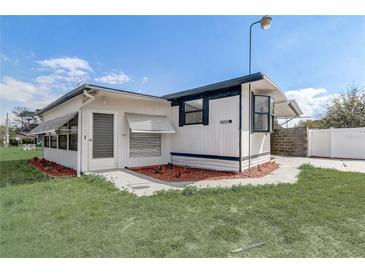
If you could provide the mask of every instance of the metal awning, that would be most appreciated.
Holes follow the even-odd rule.
[[[78,112],[76,112],[51,120],[47,121],[44,123],[38,126],[28,133],[32,134],[36,134],[49,133],[54,132],[64,125],[64,124],[68,122],[77,115]]]
[[[175,133],[175,130],[171,123],[166,116],[152,115],[139,114],[133,113],[126,113],[127,120],[132,133]]]
[[[303,113],[299,106],[295,100],[289,100],[282,102],[278,102],[274,103],[274,111],[273,115],[277,118],[283,118],[300,117]]]

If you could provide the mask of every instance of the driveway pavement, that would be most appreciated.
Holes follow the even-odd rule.
[[[180,190],[189,185],[193,185],[199,188],[216,187],[230,187],[234,185],[259,185],[285,183],[296,183],[298,174],[300,173],[299,167],[303,164],[308,163],[316,167],[336,169],[342,171],[348,171],[361,172],[365,173],[365,160],[351,160],[333,159],[317,158],[291,157],[272,155],[272,160],[280,164],[279,168],[271,173],[261,178],[230,179],[212,180],[207,180],[195,182],[182,182],[184,183],[164,182],[132,171],[125,169],[120,169],[106,170],[93,173],[95,174],[103,176],[114,183],[119,189],[126,190],[139,196],[146,196],[153,195],[156,191],[167,190]]]

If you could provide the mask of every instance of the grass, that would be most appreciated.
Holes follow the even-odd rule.
[[[0,148],[0,187],[4,187],[8,185],[12,185],[32,183],[47,180],[49,177],[41,173],[34,167],[26,163],[28,160],[34,157],[41,157],[41,149],[24,151],[20,148],[16,147],[10,147],[8,148]]]
[[[257,187],[234,187],[230,189],[207,189],[199,190],[188,188],[181,192],[164,192],[154,196],[138,198],[128,193],[116,190],[112,185],[97,177],[90,177],[59,179],[46,178],[36,170],[31,170],[32,176],[28,176],[29,168],[24,160],[16,165],[10,163],[17,160],[11,152],[12,161],[8,163],[4,155],[9,153],[1,148],[1,170],[5,162],[8,171],[2,173],[1,180],[7,182],[0,190],[0,257],[7,257],[365,257],[365,174],[355,173],[347,173],[304,166],[297,183],[292,185],[263,186]],[[245,249],[261,242],[265,245],[250,249]],[[20,185],[20,180],[13,184],[12,178],[24,178]],[[235,253],[230,251],[242,248],[246,250]],[[33,183],[26,181],[27,176]],[[25,158],[21,152],[19,158]]]

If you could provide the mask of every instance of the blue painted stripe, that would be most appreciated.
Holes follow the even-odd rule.
[[[237,161],[239,162],[240,157],[230,156],[212,155],[204,154],[184,153],[174,152],[169,153],[173,156],[191,157],[196,158],[215,159],[220,160]],[[269,155],[271,153],[269,152],[266,152],[258,154],[252,155],[251,154],[251,159],[257,158],[263,156]],[[242,157],[241,160],[248,160],[248,156],[244,156],[246,157]]]
[[[192,157],[198,158],[213,159],[224,160],[235,161],[239,161],[239,157],[229,156],[211,155],[203,154],[199,154],[185,153],[171,152],[171,155],[175,156]]]

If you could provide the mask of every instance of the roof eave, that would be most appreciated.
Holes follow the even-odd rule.
[[[244,76],[240,77],[207,85],[192,89],[185,90],[180,92],[173,93],[162,96],[162,98],[164,98],[171,101],[179,98],[191,96],[205,93],[213,91],[227,88],[239,85],[246,83],[257,81],[264,79],[265,75],[263,73],[259,72],[257,73],[251,74]]]

